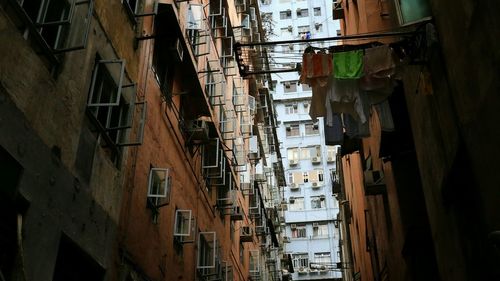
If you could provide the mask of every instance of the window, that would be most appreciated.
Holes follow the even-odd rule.
[[[211,46],[202,40],[208,40],[207,36],[203,36],[201,33],[204,28],[204,16],[203,5],[199,4],[189,4],[187,12],[186,33],[189,42],[193,53],[196,57],[201,56],[201,46],[203,45],[207,46]],[[206,50],[207,52],[210,50]]]
[[[306,33],[310,33],[310,28],[307,24],[307,26],[298,26],[298,35],[300,36],[304,35],[304,36],[308,34]]]
[[[427,0],[396,0],[396,7],[398,12],[398,16],[402,25],[407,24],[421,20],[431,16],[431,11],[430,6]]]
[[[307,172],[303,172],[303,182],[305,183],[309,182],[309,173]]]
[[[27,39],[33,36],[38,37],[33,41],[38,41],[43,45],[42,48],[50,58],[52,62],[57,62],[53,54],[81,49],[85,48],[87,40],[92,14],[92,0],[84,1],[52,0],[40,1],[32,1],[12,1],[23,15],[20,17],[20,21],[16,20],[15,22],[24,22],[17,27],[27,35]],[[17,18],[17,15],[12,15]]]
[[[299,160],[299,149],[297,148],[289,148],[287,151],[288,160],[290,161],[291,160]]]
[[[280,31],[282,35],[286,35],[288,32],[288,34],[291,33],[290,29],[286,27],[284,28],[280,28]]]
[[[284,90],[285,93],[297,92],[297,82],[295,81],[285,81],[287,82],[283,82]]]
[[[197,268],[200,269],[208,269],[216,267],[216,251],[217,247],[216,234],[215,232],[198,232],[198,245]]]
[[[286,126],[286,136],[289,137],[293,137],[298,136],[300,135],[299,128],[299,124],[289,124],[287,125]]]
[[[293,254],[293,262],[294,268],[298,268],[298,269],[302,268],[306,268],[309,267],[308,253],[299,253],[297,254]]]
[[[318,209],[325,208],[325,198],[320,196],[312,196],[311,199],[311,208],[314,209]]]
[[[75,243],[68,237],[63,234],[59,243],[58,251],[55,268],[54,270],[53,281],[68,281],[103,280],[105,271],[91,256],[86,253]]]
[[[316,170],[318,175],[318,182],[322,182],[324,181],[324,177],[323,170]]]
[[[327,150],[327,157],[330,158],[335,159],[336,155],[336,147],[334,146],[326,146]]]
[[[299,9],[301,8],[297,9],[297,17],[299,18],[303,17],[307,17],[309,16],[308,11],[308,9]]]
[[[304,224],[298,224],[293,227],[295,228],[292,228],[292,238],[305,238],[307,237],[306,232],[306,225]]]
[[[183,237],[192,235],[191,234],[191,227],[192,211],[190,210],[176,210],[175,214],[174,231],[174,236],[179,236]]]
[[[169,174],[169,169],[161,168],[151,168],[148,179],[147,206],[152,210],[152,214],[153,223],[157,223],[158,216],[159,214],[158,210],[159,208],[169,204],[171,189],[170,185],[171,181]]]
[[[139,12],[140,4],[140,0],[122,0],[123,5],[124,5],[128,15],[132,22],[134,23],[136,22],[135,17]]]
[[[206,72],[205,92],[209,100],[211,107],[224,105],[225,101],[225,82],[223,72],[220,71],[220,67],[219,60],[206,61],[206,68],[207,74]]]
[[[319,133],[319,127],[318,123],[306,123],[305,126],[305,134],[308,135],[318,135]]]
[[[128,79],[125,74],[125,64],[123,60],[100,60],[98,56],[94,69],[89,94],[87,106],[87,113],[97,132],[95,137],[99,137],[106,152],[118,168],[120,166],[122,149],[124,146],[139,145],[142,143],[143,132],[145,120],[146,106],[145,102],[135,103],[135,84],[131,83],[126,83]],[[135,141],[129,140],[129,133],[133,128],[133,117],[136,110],[141,119],[137,124],[139,132]]]
[[[291,10],[287,10],[285,11],[280,11],[280,19],[291,19]]]
[[[250,258],[249,270],[250,274],[255,274],[260,272],[259,255],[259,250],[250,250],[249,254]]]
[[[321,252],[319,253],[314,253],[314,262],[320,265],[324,265],[326,266],[331,264],[332,262],[331,257],[331,253],[327,252]]]
[[[287,115],[296,114],[298,113],[298,105],[296,104],[293,104],[289,105],[285,105],[285,112]]]
[[[297,211],[304,210],[304,198],[300,197],[289,198],[290,203],[288,208],[290,212],[291,211]]]
[[[321,16],[321,7],[314,7],[314,16]]]

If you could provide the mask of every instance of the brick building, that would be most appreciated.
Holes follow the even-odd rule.
[[[491,63],[498,61],[498,21],[493,13],[499,6],[492,1],[459,3],[448,1],[367,1],[338,1],[333,10],[341,20],[342,36],[367,33],[380,34],[390,31],[415,32],[409,36],[386,36],[370,40],[384,43],[411,42],[412,46],[400,71],[399,82],[388,99],[394,122],[394,129],[391,133],[382,128],[380,112],[372,108],[370,118],[370,137],[363,138],[357,148],[347,152],[347,146],[343,146],[342,158],[338,158],[340,169],[334,191],[340,197],[343,247],[344,280],[498,280],[500,273],[495,265],[500,259],[498,248],[499,211],[497,202],[499,197],[498,179],[490,160],[499,154],[495,141],[499,134],[494,110],[500,103],[494,91],[499,88],[498,79],[493,78],[497,72]],[[367,43],[366,39],[344,43]]]
[[[0,187],[0,280],[278,280],[280,267],[279,213],[280,187],[285,185],[273,114],[274,107],[263,82],[264,77],[240,78],[232,47],[236,41],[260,40],[261,27],[258,6],[248,1],[105,1],[101,0],[67,1],[63,0],[35,1],[1,0],[0,6],[0,162],[2,183]]]

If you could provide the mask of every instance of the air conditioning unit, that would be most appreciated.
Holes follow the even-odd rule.
[[[291,190],[295,190],[299,189],[299,186],[297,184],[293,183],[290,184],[290,188]]]
[[[331,163],[335,161],[335,158],[333,157],[328,157],[327,160],[327,162]]]
[[[284,236],[283,239],[283,243],[290,243],[291,241],[290,237],[286,236]]]
[[[248,155],[249,160],[256,160],[260,159],[260,155],[259,152],[250,152]]]
[[[231,220],[243,220],[243,213],[240,206],[234,206],[231,211],[231,215],[230,216]]]
[[[312,224],[313,228],[318,228],[319,227],[319,223],[314,223]]]
[[[298,164],[298,160],[297,160],[291,159],[293,160],[289,160],[289,164],[290,166],[294,166]]]
[[[186,123],[186,130],[189,135],[191,140],[203,141],[207,141],[209,137],[209,131],[208,124],[206,121],[202,120],[188,120]]]
[[[291,224],[291,229],[296,229],[297,227],[297,225],[295,224]]]
[[[289,200],[289,201],[292,205],[295,201],[295,198],[294,197],[290,197]]]
[[[320,186],[321,185],[317,182],[312,182],[312,184],[311,184],[313,188],[319,188]]]
[[[253,240],[253,229],[249,226],[242,226],[240,229],[240,242],[252,242]]]
[[[312,157],[312,163],[316,164],[321,162],[321,157],[319,157],[315,156],[317,157]]]
[[[301,267],[298,269],[298,273],[301,274],[307,274],[307,269],[305,267]]]
[[[302,10],[301,8],[297,8],[296,11],[299,15],[300,14]]]

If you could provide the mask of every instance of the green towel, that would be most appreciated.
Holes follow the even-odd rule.
[[[363,76],[363,51],[361,50],[354,51],[334,53],[333,56],[334,73],[334,77],[340,79],[357,79]]]

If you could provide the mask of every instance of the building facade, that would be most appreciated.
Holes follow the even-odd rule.
[[[338,181],[333,187],[341,201],[342,262],[349,265],[344,272],[345,280],[467,280],[498,279],[500,275],[497,267],[491,266],[500,260],[498,249],[498,205],[491,200],[499,197],[498,189],[491,187],[496,185],[498,175],[487,162],[499,153],[494,144],[498,129],[493,108],[500,104],[495,90],[499,87],[498,81],[491,76],[495,72],[489,63],[498,57],[492,54],[499,46],[497,26],[493,10],[498,8],[498,4],[488,1],[480,6],[478,1],[456,4],[449,1],[367,1],[340,1],[334,10],[342,17],[341,23],[342,35],[382,34],[388,31],[413,33],[405,35],[373,37],[369,40],[390,44],[397,51],[402,44],[407,53],[398,55],[400,67],[396,86],[387,101],[393,121],[392,130],[387,130],[386,112],[373,106],[369,120],[370,137],[362,138],[355,149],[343,144],[338,161]],[[485,29],[489,34],[483,37]]]
[[[311,88],[305,84],[300,84],[297,72],[285,72],[272,75],[273,97],[279,122],[278,135],[287,184],[283,194],[288,205],[284,215],[285,226],[284,252],[292,256],[294,273],[289,273],[293,280],[336,280],[341,278],[339,248],[339,230],[337,226],[338,203],[330,191],[331,182],[330,173],[335,171],[335,147],[325,145],[324,138],[323,119],[311,120],[309,113],[311,102]],[[293,40],[293,42],[267,46],[271,68],[294,68],[295,64],[302,62],[302,54],[309,45],[296,40],[322,38],[336,36],[339,28],[338,23],[332,19],[332,1],[277,1],[261,1],[261,11],[269,42]],[[318,47],[326,46],[326,42],[313,43]]]
[[[281,280],[281,250],[279,212],[282,189],[285,183],[275,126],[274,107],[262,76],[243,79],[239,75],[233,51],[233,43],[261,41],[262,27],[258,6],[252,1],[93,1],[28,1],[6,0],[0,2],[0,161],[2,183],[0,190],[0,280],[13,280]]]

